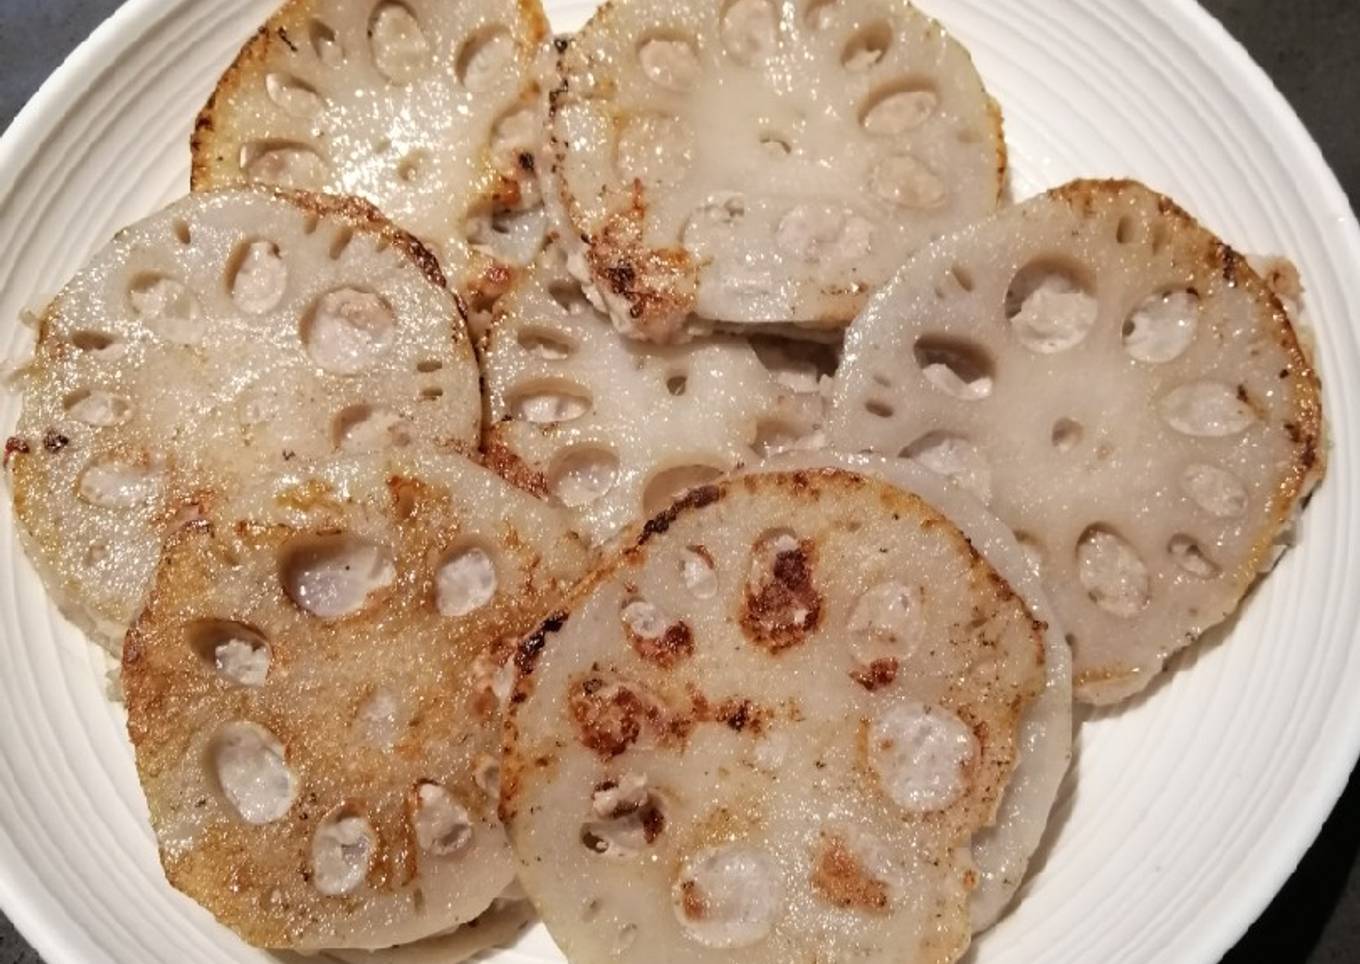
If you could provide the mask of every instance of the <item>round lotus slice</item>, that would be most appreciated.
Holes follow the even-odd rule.
[[[165,529],[253,475],[296,459],[419,442],[435,447],[475,447],[481,417],[477,365],[457,305],[430,253],[363,202],[253,188],[194,195],[122,231],[75,276],[42,314],[34,359],[23,373],[24,409],[8,449],[14,502],[30,557],[65,615],[115,652],[146,591]]]
[[[541,245],[546,228],[535,170],[543,130],[541,75],[545,66],[547,23],[536,0],[289,0],[265,24],[222,77],[198,119],[192,142],[194,190],[250,181],[356,196],[369,200],[435,252],[451,281],[476,307],[501,293],[515,265],[528,264]]]
[[[1016,760],[1023,715],[1045,686],[1043,626],[954,526],[915,495],[859,474],[820,470],[752,474],[692,490],[575,590],[565,606],[519,646],[500,801],[524,886],[569,959],[584,963],[642,956],[657,960],[781,962],[795,960],[954,961],[965,951],[971,936],[969,894],[979,881],[967,848],[974,834],[993,823]]]
[[[731,2],[618,0],[602,7],[560,57],[561,81],[550,112],[555,183],[574,248],[574,267],[623,332],[652,342],[680,341],[695,326],[802,323],[811,332],[836,332],[853,318],[870,290],[886,281],[909,253],[940,234],[994,211],[1006,166],[1000,118],[964,48],[904,0],[735,0]]]
[[[1231,613],[1254,580],[1277,560],[1283,532],[1323,472],[1320,388],[1280,302],[1237,254],[1167,199],[1133,182],[1075,182],[997,216],[921,253],[873,300],[848,333],[845,360],[838,374],[827,437],[837,448],[909,456],[972,491],[1012,528],[1034,557],[1073,647],[1076,692],[1083,701],[1105,704],[1126,698],[1146,687],[1173,654]]]
[[[1042,694],[1028,706],[1022,718],[1016,766],[993,825],[974,835],[971,849],[979,880],[970,900],[974,932],[990,927],[1005,911],[1024,879],[1029,860],[1039,847],[1060,786],[1070,764],[1073,725],[1071,657],[1062,626],[1050,604],[1033,560],[1011,531],[965,490],[909,459],[823,452],[782,454],[758,466],[754,471],[842,469],[882,480],[924,500],[956,525],[982,557],[1011,585],[1034,617],[1043,623],[1046,681]],[[897,595],[884,594],[884,601],[898,605],[920,594],[904,586]]]
[[[815,444],[824,405],[818,360],[805,353],[778,352],[771,341],[754,348],[745,339],[711,335],[682,345],[656,346],[624,340],[586,300],[553,245],[497,304],[497,318],[482,353],[490,416],[485,446],[492,459],[527,473],[535,486],[575,513],[579,530],[600,543],[630,523],[661,510],[683,489],[709,481],[733,467],[782,448]]]
[[[585,568],[586,554],[561,513],[459,455],[397,453],[341,458],[283,473],[233,500],[223,513],[184,528],[170,539],[146,608],[127,637],[122,676],[138,769],[168,879],[254,945],[310,950],[331,947],[385,948],[442,932],[483,913],[513,880],[513,864],[496,812],[500,705],[512,681],[509,653]]]

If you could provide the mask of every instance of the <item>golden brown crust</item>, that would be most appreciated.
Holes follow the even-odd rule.
[[[859,861],[841,836],[822,832],[817,856],[810,879],[811,885],[821,898],[837,907],[881,914],[889,911],[889,896],[887,884],[873,877]]]
[[[488,425],[483,441],[482,463],[508,482],[540,498],[548,497],[548,483],[545,475],[529,466],[502,438],[499,423]]]
[[[442,288],[447,288],[447,281],[437,259],[416,237],[393,223],[375,206],[362,198],[333,195],[267,186],[253,186],[253,190],[267,191],[317,216],[342,220],[352,228],[372,234],[403,252],[431,282]],[[465,326],[453,325],[455,336],[467,337]]]
[[[1045,624],[1033,617],[1010,586],[943,515],[916,495],[873,482],[860,475],[838,468],[821,468],[744,475],[693,488],[670,507],[621,536],[609,554],[563,598],[559,609],[520,643],[515,658],[517,673],[503,735],[500,817],[508,826],[517,814],[519,790],[528,762],[513,750],[519,734],[515,708],[528,701],[536,687],[535,667],[552,639],[567,623],[570,613],[619,572],[640,565],[647,559],[653,539],[669,530],[681,517],[696,514],[727,499],[737,488],[753,493],[769,485],[812,506],[819,502],[822,485],[853,489],[874,484],[889,511],[906,507],[926,527],[936,527],[966,556],[971,580],[999,608],[1020,608],[1033,638],[1034,665],[1042,678]],[[593,676],[581,679],[571,708],[583,741],[606,760],[626,750],[649,723],[658,737],[682,739],[694,723],[718,718],[699,701],[685,714],[669,713],[639,694],[634,685]],[[1016,757],[1013,739],[988,741],[985,722],[969,719],[967,710],[960,712],[984,748],[974,783],[981,787],[969,807],[955,814],[961,820],[977,819],[980,826],[993,820]],[[1013,733],[1029,702],[1038,694],[1038,688],[1018,694],[1001,719],[1003,732]],[[983,618],[960,631],[990,635],[1001,631],[1000,622]],[[586,738],[585,731],[605,722],[611,724]]]
[[[611,214],[597,234],[588,241],[587,257],[593,276],[614,298],[626,304],[633,332],[639,338],[660,343],[678,340],[683,333],[683,323],[695,307],[698,285],[698,266],[684,248],[652,248],[646,242],[644,236],[647,202],[641,181],[634,181],[629,207]]]
[[[315,948],[375,926],[421,926],[417,885],[429,899],[435,928],[445,927],[436,884],[422,859],[413,814],[413,789],[437,781],[470,817],[475,850],[466,860],[497,860],[504,877],[467,916],[477,913],[509,879],[508,853],[493,821],[496,801],[476,779],[476,760],[495,749],[497,720],[476,714],[483,656],[491,656],[487,672],[583,568],[586,554],[564,528],[526,534],[523,522],[466,504],[460,485],[482,484],[483,470],[450,480],[377,469],[385,484],[362,486],[374,517],[357,518],[352,499],[309,481],[271,494],[308,519],[305,527],[255,522],[196,524],[169,538],[147,606],[129,634],[122,661],[129,730],[168,879],[255,945]],[[394,578],[357,612],[327,621],[304,613],[285,588],[280,562],[299,541],[348,530],[373,535],[378,525],[389,538]],[[217,728],[238,719],[261,725],[279,740],[298,782],[297,798],[282,816],[263,824],[245,824],[222,801],[204,772]],[[320,819],[348,807],[366,817],[374,834],[373,857],[360,892],[332,897],[312,887],[311,839]],[[454,620],[440,616],[432,566],[470,532],[495,533],[500,585],[491,602]],[[269,645],[268,677],[260,687],[237,686],[214,669],[213,650],[193,644],[196,626],[220,622],[255,633]],[[367,737],[368,705],[382,689],[401,707],[389,745]],[[368,667],[374,640],[382,642],[383,666]],[[475,905],[483,894],[456,897]],[[470,862],[451,872],[474,873]]]
[[[225,95],[261,78],[263,67],[277,46],[286,46],[294,50],[294,41],[288,31],[292,27],[301,37],[310,0],[286,0],[264,25],[243,45],[230,66],[225,70],[196,119],[190,140],[191,160],[190,187],[194,192],[244,181],[237,158],[229,160],[221,152],[226,145],[219,143],[220,130],[217,121],[217,114]],[[224,165],[236,175],[225,179],[220,176]]]

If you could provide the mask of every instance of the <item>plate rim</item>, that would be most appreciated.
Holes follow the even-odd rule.
[[[186,0],[126,0],[68,54],[18,112],[0,138],[0,203],[9,199],[17,183],[64,120],[62,105],[88,90],[86,78],[102,74],[119,62],[142,37],[146,26],[182,7]],[[1225,26],[1196,0],[1172,0],[1159,10],[1142,9],[1168,22],[1180,21],[1206,39],[1208,47],[1223,58],[1224,77],[1266,113],[1261,125],[1284,135],[1276,144],[1318,194],[1320,205],[1337,213],[1328,233],[1344,242],[1343,256],[1360,264],[1360,224],[1350,200],[1310,131],[1267,73]],[[1329,736],[1333,751],[1327,768],[1318,770],[1291,820],[1233,902],[1235,909],[1224,911],[1216,922],[1208,922],[1188,949],[1188,960],[1217,961],[1241,939],[1286,883],[1332,813],[1360,757],[1360,714],[1349,714]],[[0,907],[20,934],[48,964],[81,961],[81,932],[68,933],[60,924],[61,901],[31,880],[25,866],[0,862]]]

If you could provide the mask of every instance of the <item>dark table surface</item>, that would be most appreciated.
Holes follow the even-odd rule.
[[[1307,123],[1355,204],[1360,195],[1360,0],[1203,0],[1205,4],[1261,63]],[[1291,880],[1238,946],[1223,959],[1226,964],[1355,964],[1360,958],[1360,779],[1354,775],[1345,795]],[[6,127],[29,96],[70,51],[119,5],[120,0],[0,0],[0,128]],[[0,964],[39,964],[40,960],[0,914]]]

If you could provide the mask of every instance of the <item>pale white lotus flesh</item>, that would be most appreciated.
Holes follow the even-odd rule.
[[[696,325],[769,325],[835,332],[849,322],[871,290],[886,281],[905,256],[943,233],[990,213],[998,202],[1005,165],[1000,118],[966,52],[944,29],[903,0],[845,0],[811,5],[793,0],[741,0],[731,3],[624,0],[603,6],[559,58],[560,84],[550,121],[556,189],[576,272],[623,333],[655,342],[683,341]]]
[[[1068,772],[1073,738],[1072,661],[1064,630],[1026,546],[971,493],[910,459],[825,452],[781,455],[757,466],[755,470],[842,469],[874,477],[921,498],[959,527],[976,549],[1017,592],[1032,615],[1043,623],[1046,682],[1042,695],[1029,705],[1023,717],[1017,764],[993,824],[974,835],[970,852],[979,878],[970,900],[973,929],[978,932],[997,922],[1026,878],[1026,868],[1041,843],[1063,779]],[[864,666],[883,658],[913,659],[927,639],[924,633],[925,596],[920,585],[910,586],[894,577],[870,589],[851,612],[848,624],[851,650]]]
[[[786,351],[783,356],[734,337],[706,336],[676,347],[628,343],[587,301],[565,267],[559,247],[552,246],[501,300],[483,355],[490,423],[485,444],[493,454],[518,463],[540,477],[548,492],[574,510],[581,531],[594,541],[604,541],[629,523],[664,509],[676,495],[778,447],[816,446],[824,401],[824,379],[811,362]]]
[[[358,4],[334,0],[307,0],[286,5],[274,14],[223,75],[203,112],[193,140],[193,184],[195,191],[248,181],[366,198],[429,247],[479,319],[481,308],[501,293],[512,270],[529,263],[542,245],[547,226],[535,173],[543,140],[543,75],[547,50],[547,22],[536,0],[508,4],[479,0],[452,4],[435,0],[388,0]],[[236,279],[241,308],[267,301],[273,280],[262,250],[246,258]]]
[[[1144,689],[1174,653],[1232,613],[1253,581],[1273,564],[1298,508],[1324,471],[1319,386],[1280,302],[1246,262],[1167,199],[1133,182],[1074,182],[943,240],[907,263],[850,327],[826,433],[834,448],[913,457],[973,492],[1024,539],[1073,646],[1077,695],[1086,702],[1111,704]],[[942,359],[956,368],[956,383],[988,378],[988,392],[958,393],[929,369]]]
[[[586,570],[587,552],[563,513],[460,455],[407,451],[294,462],[286,471],[262,476],[214,505],[204,523],[170,537],[149,604],[128,635],[121,677],[139,771],[168,879],[253,945],[309,951],[335,947],[384,948],[441,934],[484,913],[513,881],[513,864],[489,786],[499,744],[502,680],[516,640],[532,629]],[[435,589],[444,562],[470,551],[495,560],[496,592],[449,616]]]
[[[1051,747],[1020,766],[1066,766],[1062,671],[1048,683],[1044,629],[959,530],[918,497],[865,474],[819,468],[781,469],[740,475],[696,489],[644,531],[621,541],[551,619],[520,645],[502,777],[502,808],[524,885],[567,958],[596,963],[642,953],[667,962],[831,960],[957,960],[974,930],[970,893],[981,878],[969,851],[975,836],[1014,806],[1002,798],[1031,729],[1029,708],[1045,704],[1052,713]],[[893,580],[919,588],[922,645],[913,657],[864,662],[849,644],[851,618],[867,591]],[[710,595],[698,595],[677,575],[700,550],[716,586]],[[641,645],[637,630],[662,622],[665,646]],[[1025,821],[1043,827],[1047,801],[1021,805]],[[1020,874],[1032,845],[1027,828],[1014,845]]]
[[[481,406],[476,362],[457,306],[426,252],[365,204],[260,188],[195,194],[122,231],[73,278],[46,310],[34,359],[18,377],[25,404],[16,432],[30,450],[9,460],[15,501],[29,554],[65,615],[114,652],[144,596],[166,531],[260,472],[279,470],[293,460],[406,445],[419,438],[437,447],[475,447],[479,435]],[[176,303],[192,304],[193,336],[166,326],[166,311]],[[146,294],[166,287],[146,278],[172,279],[178,294],[172,299]]]

